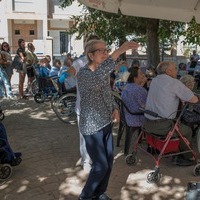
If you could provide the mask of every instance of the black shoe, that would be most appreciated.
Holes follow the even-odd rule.
[[[183,158],[179,156],[174,156],[172,159],[172,163],[179,166],[191,166],[195,164],[195,161],[193,160],[188,160]]]
[[[22,160],[19,156],[18,158],[15,158],[8,162],[8,164],[10,164],[12,166],[16,166],[20,164]]]
[[[22,156],[22,153],[20,152],[15,152],[14,154],[16,158],[18,158]]]
[[[94,200],[112,200],[112,199],[108,197],[104,192],[103,194],[102,194],[98,197],[91,198]]]

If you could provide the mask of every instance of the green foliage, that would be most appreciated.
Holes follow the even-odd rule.
[[[97,10],[85,6],[85,13],[81,16],[74,16],[71,18],[75,20],[75,24],[69,32],[69,33],[73,34],[74,33],[78,33],[78,38],[91,33],[95,33],[105,40],[108,44],[112,44],[112,43],[117,41],[118,43],[121,38],[125,38],[130,35],[134,36],[135,35],[137,39],[141,40],[144,45],[146,42],[146,19],[139,17],[125,16],[121,14],[117,14],[109,13]],[[160,20],[159,27],[158,35],[162,45],[163,41],[167,41],[172,44],[174,44],[178,41],[180,36],[185,36],[183,43],[186,44],[200,44],[200,25],[195,22],[195,18],[189,23],[188,24],[181,22],[177,22],[164,20]],[[61,7],[70,6],[74,0],[59,0]]]
[[[113,14],[93,9],[89,8],[88,7],[88,12],[81,16],[74,16],[71,18],[75,21],[74,25],[69,32],[70,34],[77,33],[78,33],[77,39],[79,39],[83,36],[86,36],[92,33],[96,33],[100,38],[104,39],[107,43],[109,45],[116,41],[119,43],[120,40],[125,40],[127,35],[133,35],[133,34],[137,35],[137,39],[145,35],[145,23],[140,23],[138,22],[142,20],[140,18],[132,17],[125,16],[121,14]]]
[[[190,48],[186,48],[183,53],[184,56],[188,58],[190,57]]]
[[[200,24],[197,24],[194,18],[188,25],[187,23],[187,31],[183,32],[183,36],[185,36],[185,40],[182,42],[185,44],[194,44],[198,45],[200,42]]]
[[[63,8],[71,5],[74,1],[75,0],[59,0],[61,7],[63,7]]]

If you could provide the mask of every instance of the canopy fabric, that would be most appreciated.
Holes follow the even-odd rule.
[[[117,13],[120,11],[122,14],[132,16],[151,18],[167,20],[176,21],[186,22],[190,22],[194,16],[197,23],[200,23],[200,0],[79,0],[79,2],[89,7],[104,11],[113,13]]]

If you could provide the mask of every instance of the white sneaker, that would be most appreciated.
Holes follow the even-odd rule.
[[[87,163],[84,163],[83,166],[83,170],[88,173],[89,173],[92,167],[91,168],[91,164]]]
[[[8,98],[6,99],[13,100],[17,100],[17,97],[15,95],[11,95],[6,97]]]

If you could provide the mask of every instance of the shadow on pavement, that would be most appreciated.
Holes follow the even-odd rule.
[[[2,106],[5,111],[5,118],[3,122],[6,128],[10,143],[14,151],[21,151],[23,155],[22,157],[23,161],[19,166],[13,168],[13,173],[10,179],[5,183],[0,186],[0,200],[77,200],[88,174],[84,172],[78,164],[79,158],[79,137],[77,125],[65,124],[57,119],[50,107],[49,103],[37,104],[31,99],[19,101],[14,100],[1,102]],[[161,172],[163,175],[159,184],[149,184],[146,180],[147,175],[154,167],[154,161],[143,152],[138,151],[138,163],[134,166],[127,166],[125,162],[125,158],[123,154],[123,148],[124,138],[122,138],[121,147],[115,147],[115,159],[112,173],[107,193],[114,200],[145,200],[184,199],[186,186],[189,181],[198,181],[199,178],[192,175],[193,167],[179,167],[172,165],[169,158],[161,160]],[[116,141],[117,128],[114,131],[114,137]]]

